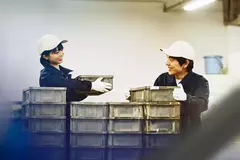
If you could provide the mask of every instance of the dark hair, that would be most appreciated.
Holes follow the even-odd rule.
[[[40,59],[40,63],[45,67],[49,66],[50,65],[49,60],[46,59],[42,56],[46,55],[44,56],[49,56],[51,52],[56,53],[56,51],[64,50],[63,49],[63,45],[60,43],[57,47],[51,50],[47,50],[42,53]]]
[[[170,57],[177,60],[181,66],[185,63],[186,63],[186,61],[187,59],[182,57]],[[189,62],[188,67],[187,65],[187,70],[188,72],[192,71],[193,67],[194,67],[194,63],[193,60],[188,60]]]

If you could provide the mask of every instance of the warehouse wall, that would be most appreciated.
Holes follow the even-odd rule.
[[[229,52],[228,59],[228,64],[229,74],[239,79],[240,79],[240,76],[237,65],[240,58],[240,51],[239,47],[240,37],[240,28],[236,26],[229,26],[231,27],[227,27],[228,39],[228,54]]]
[[[39,57],[36,52],[36,45],[38,38],[47,33],[54,34],[61,38],[65,38],[70,41],[65,45],[65,59],[63,65],[74,70],[73,75],[84,74],[110,74],[114,75],[114,90],[111,92],[99,97],[89,97],[84,101],[124,101],[124,93],[128,91],[129,87],[135,87],[145,85],[152,85],[157,76],[162,72],[166,71],[165,62],[165,56],[159,52],[159,47],[167,47],[176,40],[180,39],[188,41],[196,48],[197,54],[195,68],[195,72],[204,73],[204,62],[202,57],[206,54],[211,54],[215,52],[226,57],[228,52],[227,39],[227,31],[223,24],[221,11],[200,10],[195,12],[187,13],[176,11],[168,13],[162,13],[162,3],[146,3],[96,2],[64,1],[52,2],[38,1],[23,3],[10,1],[6,2],[0,2],[0,18],[2,21],[0,26],[1,40],[1,50],[2,60],[1,67],[6,68],[0,71],[4,74],[4,80],[1,81],[1,88],[0,92],[4,92],[4,95],[12,99],[17,100],[21,99],[21,90],[30,86],[38,86],[39,73],[42,67],[39,62]]]

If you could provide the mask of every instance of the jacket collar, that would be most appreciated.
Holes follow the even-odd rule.
[[[177,85],[176,82],[175,77],[173,75],[169,75],[169,77],[167,77],[167,81],[169,86],[176,86]]]
[[[65,68],[60,65],[60,69],[64,74],[68,74],[73,71],[73,70],[66,68]]]
[[[61,72],[66,75],[73,71],[74,70],[71,70],[67,68],[62,67],[61,65],[59,66],[60,70],[59,70],[54,67],[50,65],[44,68],[48,69],[51,73],[52,72],[58,74],[60,73],[61,75]]]
[[[189,83],[190,82],[193,75],[193,73],[191,70],[181,81],[181,83],[183,86]],[[175,77],[173,75],[169,75],[168,79],[167,82],[168,80],[168,85],[172,86],[176,86],[177,85]]]
[[[185,85],[190,82],[193,75],[193,72],[191,71],[181,80],[181,84],[184,85]]]

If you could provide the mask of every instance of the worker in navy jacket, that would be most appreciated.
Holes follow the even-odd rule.
[[[40,60],[41,64],[45,67],[41,70],[39,82],[41,87],[66,87],[67,89],[67,101],[80,101],[86,98],[88,96],[84,94],[83,93],[83,92],[87,92],[92,90],[100,92],[108,92],[111,88],[111,84],[103,82],[101,82],[102,78],[97,79],[95,82],[86,81],[82,81],[74,79],[71,78],[71,74],[72,70],[65,68],[59,64],[63,63],[63,58],[64,54],[63,49],[64,49],[62,44],[67,42],[67,40],[59,40],[56,36],[52,35],[43,35],[45,36],[41,37],[38,43],[38,52],[40,56]],[[79,94],[81,91],[82,93],[83,94]]]
[[[188,42],[182,41],[177,41],[171,45],[168,49],[159,49],[166,54],[167,58],[166,64],[168,68],[168,72],[162,74],[154,81],[154,86],[180,86],[174,90],[173,95],[174,99],[175,99],[181,103],[181,111],[180,118],[181,116],[180,127],[180,131],[183,133],[190,130],[190,129],[194,129],[199,128],[201,124],[201,120],[200,116],[202,112],[208,110],[209,86],[208,81],[201,75],[197,74],[192,71],[194,64],[193,60],[195,55],[194,49]]]

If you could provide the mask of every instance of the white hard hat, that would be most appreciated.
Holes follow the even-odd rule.
[[[173,57],[181,57],[191,60],[193,60],[195,56],[195,51],[193,47],[187,42],[183,41],[178,41],[174,42],[168,49],[160,49],[160,51],[162,51],[167,55]]]
[[[55,48],[61,43],[69,42],[66,40],[61,40],[56,37],[57,36],[46,34],[48,35],[45,35],[39,39],[38,44],[38,54],[40,55],[45,51],[51,50]]]

